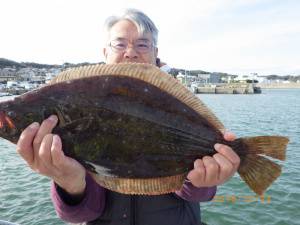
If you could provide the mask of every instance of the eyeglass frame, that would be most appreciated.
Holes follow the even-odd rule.
[[[116,38],[118,39],[111,40],[108,45],[111,49],[113,52],[118,53],[123,53],[129,48],[129,44],[131,44],[132,47],[137,53],[142,54],[148,53],[154,48],[152,47],[156,47],[153,42],[146,38],[142,38],[138,39],[133,43],[131,43],[126,39],[120,38]],[[151,44],[149,44],[149,49],[148,49],[145,51],[138,50],[137,45],[136,47],[136,42],[138,42],[139,41],[147,41]],[[114,47],[111,43],[115,41],[126,41],[126,46],[124,46],[124,49],[117,49],[115,45]]]

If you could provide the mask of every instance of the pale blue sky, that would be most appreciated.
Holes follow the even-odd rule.
[[[239,74],[248,74],[256,72],[262,75],[273,74],[285,74],[300,75],[300,1],[295,0],[184,0],[163,1],[159,0],[146,1],[136,0],[111,0],[107,1],[89,0],[0,0],[0,57],[6,58],[18,61],[29,61],[49,64],[71,62],[75,63],[84,61],[95,62],[103,61],[102,50],[103,45],[102,32],[102,26],[106,17],[117,13],[126,8],[136,8],[145,12],[156,24],[159,30],[159,57],[173,67],[191,69],[201,69],[213,72],[218,71]]]

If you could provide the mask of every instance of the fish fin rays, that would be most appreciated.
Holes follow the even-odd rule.
[[[185,173],[171,176],[155,178],[122,178],[118,177],[104,176],[100,174],[97,174],[90,172],[91,175],[95,181],[103,187],[113,191],[125,194],[149,195],[155,195],[171,193],[181,189],[185,179],[186,175]]]
[[[120,63],[118,64],[85,66],[64,71],[52,80],[50,84],[53,84],[66,81],[94,76],[101,76],[105,75],[118,76],[124,76],[139,79],[146,82],[151,84],[168,93],[181,101],[194,110],[200,115],[205,118],[217,129],[223,132],[226,130],[223,125],[219,120],[206,105],[183,85],[177,80],[168,74],[162,71],[158,68],[154,66],[149,64],[135,63]]]
[[[285,137],[279,136],[259,136],[255,137],[249,137],[236,139],[232,144],[232,149],[239,149],[238,153],[241,158],[240,168],[239,166],[238,172],[242,178],[254,192],[260,195],[280,176],[281,172],[281,166],[267,158],[264,156],[270,157],[281,160],[285,160],[286,149],[289,139]]]
[[[286,156],[286,148],[289,141],[290,140],[286,137],[280,136],[258,136],[254,137],[245,137],[237,139],[233,142],[233,148],[236,149],[240,149],[242,154],[260,154],[272,157],[273,158],[281,160],[285,160]]]
[[[238,172],[240,176],[254,192],[258,194],[258,195],[262,195],[271,184],[280,176],[281,172],[281,166],[262,156],[258,155],[249,155],[243,159],[240,167],[238,170]]]

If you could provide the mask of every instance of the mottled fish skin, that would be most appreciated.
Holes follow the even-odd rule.
[[[50,85],[25,94],[10,101],[0,103],[0,136],[16,143],[22,131],[34,121],[41,122],[53,113],[59,117],[59,123],[54,130],[62,139],[65,154],[76,159],[84,165],[98,184],[110,190],[126,194],[163,194],[173,192],[181,188],[188,171],[193,168],[194,160],[207,155],[211,156],[216,153],[214,149],[214,143],[222,143],[231,147],[239,156],[241,160],[238,170],[239,175],[256,194],[262,195],[267,189],[281,174],[281,166],[270,159],[286,160],[286,149],[289,139],[283,136],[259,136],[238,138],[230,143],[222,139],[225,128],[219,119],[194,95],[181,84],[151,64],[123,63],[112,65],[98,65],[73,69],[63,72],[51,81]]]
[[[52,114],[56,114],[59,119],[59,124],[53,131],[61,136],[65,154],[75,158],[86,166],[89,170],[103,174],[119,177],[130,177],[146,178],[156,176],[167,176],[184,173],[191,169],[194,160],[215,153],[213,146],[216,142],[226,143],[220,131],[216,129],[203,118],[177,99],[156,87],[141,80],[119,76],[100,76],[74,80],[45,87],[17,98],[13,101],[0,104],[0,111],[6,114],[15,115],[10,117],[16,126],[16,130],[12,136],[7,133],[3,133],[3,128],[0,132],[1,136],[15,142],[24,128],[34,121],[40,122]]]

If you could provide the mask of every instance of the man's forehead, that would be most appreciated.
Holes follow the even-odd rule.
[[[135,24],[127,20],[123,20],[118,22],[110,29],[109,36],[110,39],[122,39],[120,38],[135,40],[146,40],[150,41],[152,40],[152,36],[149,32],[143,33],[138,32],[138,30]]]
[[[151,41],[149,37],[145,37],[141,36],[143,37],[139,37],[136,39],[134,39],[134,41],[138,41],[149,42]],[[128,41],[128,38],[122,37],[121,36],[117,37],[111,38],[111,40],[122,41]]]

